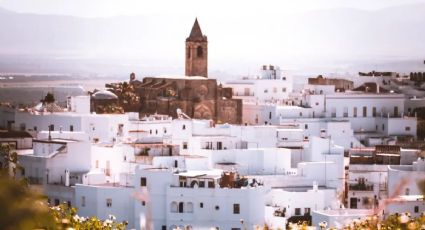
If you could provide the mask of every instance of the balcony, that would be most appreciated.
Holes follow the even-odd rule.
[[[373,191],[373,186],[374,188],[373,184],[357,183],[359,184],[350,184],[349,186],[349,190],[354,191]]]

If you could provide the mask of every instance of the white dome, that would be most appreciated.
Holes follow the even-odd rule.
[[[116,95],[113,93],[109,91],[105,90],[101,90],[97,92],[92,95],[93,98],[96,99],[102,99],[100,100],[109,99],[118,99],[117,95]]]

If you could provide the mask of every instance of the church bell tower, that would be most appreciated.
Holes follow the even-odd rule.
[[[185,74],[187,76],[199,76],[208,77],[208,45],[207,36],[203,35],[197,19],[196,18],[190,34],[186,41]]]

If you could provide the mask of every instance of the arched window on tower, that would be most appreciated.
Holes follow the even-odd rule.
[[[197,49],[197,57],[203,57],[203,48],[200,46],[198,46]]]

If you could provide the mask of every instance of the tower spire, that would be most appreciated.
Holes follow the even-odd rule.
[[[189,37],[185,40],[190,41],[202,41],[207,40],[206,36],[203,35],[198,21],[197,18],[196,18],[191,31]]]
[[[189,36],[186,40],[186,49],[185,72],[185,76],[199,76],[208,77],[208,45],[207,36],[203,35],[197,19],[196,18]]]

